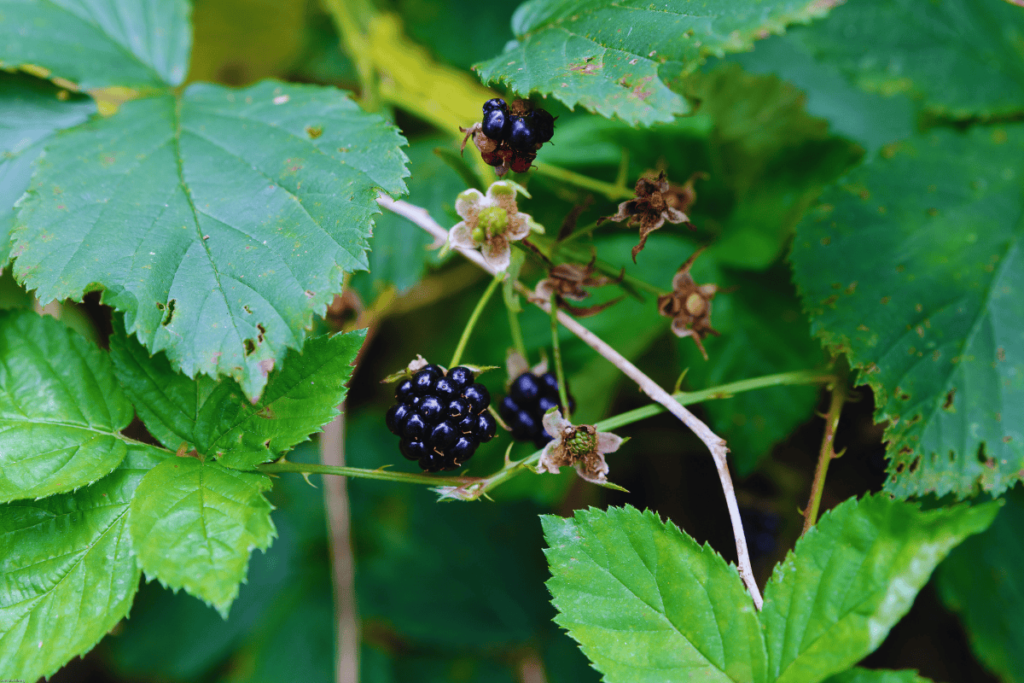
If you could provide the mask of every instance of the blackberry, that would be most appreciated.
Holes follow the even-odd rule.
[[[500,98],[494,98],[485,102],[482,108],[483,113],[486,114],[492,111],[499,110],[507,113],[507,106],[505,101]]]
[[[555,118],[544,109],[535,109],[529,113],[529,119],[536,139],[536,143],[543,144],[551,140],[554,132],[554,124]]]
[[[493,140],[499,142],[506,140],[510,134],[512,122],[506,112],[499,110],[493,110],[485,113],[481,124],[484,135]]]
[[[550,372],[538,376],[528,371],[515,378],[510,386],[509,395],[503,398],[499,406],[499,413],[511,428],[512,438],[519,441],[532,441],[537,448],[541,448],[553,438],[543,428],[542,420],[545,413],[550,409],[560,405],[557,376]],[[570,411],[575,409],[575,402],[572,397],[568,397]]]
[[[514,151],[527,152],[534,152],[536,147],[536,136],[534,131],[525,117],[517,116],[512,116],[510,131],[508,135],[508,141],[509,145]]]
[[[410,379],[402,380],[396,389],[396,403],[387,412],[385,422],[390,431],[400,437],[399,449],[404,458],[417,461],[422,470],[429,472],[456,469],[473,455],[479,444],[490,440],[496,435],[497,423],[487,411],[491,398],[487,388],[476,382],[473,372],[464,367],[456,367],[447,372],[434,365],[427,365]]]

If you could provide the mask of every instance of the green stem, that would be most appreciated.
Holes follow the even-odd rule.
[[[559,397],[564,416],[567,421],[571,419],[571,413],[567,395],[566,387],[558,334],[559,325],[558,318],[557,294],[552,292],[550,298],[550,309],[552,342],[554,361],[559,388]]]
[[[824,484],[830,461],[837,456],[834,451],[834,443],[835,435],[843,405],[846,399],[846,390],[845,381],[840,379],[835,382],[832,391],[832,396],[829,410],[826,416],[826,425],[808,504],[804,512],[804,525],[801,535],[805,534],[813,527],[817,520],[824,488]]]
[[[457,347],[448,366],[450,368],[456,367],[460,361],[471,334],[486,304],[504,277],[505,272],[499,272],[495,276],[485,291],[471,315],[463,332]]]
[[[515,350],[529,363],[527,351],[517,311],[513,310],[512,306],[506,306],[508,314],[512,340]]]
[[[629,199],[634,196],[634,192],[631,188],[602,181],[556,166],[540,162],[534,162],[532,166],[538,174],[544,176],[599,193],[612,201]]]
[[[372,470],[349,467],[336,467],[314,464],[283,462],[264,464],[257,467],[259,471],[268,473],[293,472],[311,474],[325,474],[427,485],[435,487],[444,486],[456,487],[463,494],[454,496],[468,501],[478,499],[497,486],[533,466],[539,461],[542,451],[537,451],[524,459],[510,463],[489,477],[439,477],[434,475],[393,472],[381,469]],[[730,398],[738,393],[779,386],[829,383],[838,381],[834,375],[818,370],[804,370],[759,377],[722,385],[695,392],[678,392],[672,395],[681,405],[689,405],[711,400]],[[668,410],[657,403],[611,417],[594,425],[598,431],[610,431],[661,413]]]

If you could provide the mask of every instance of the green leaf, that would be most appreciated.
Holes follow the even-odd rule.
[[[366,253],[378,187],[392,193],[404,192],[404,138],[380,117],[364,113],[343,92],[328,88],[265,82],[237,92],[210,85],[191,85],[180,100],[170,96],[127,102],[114,117],[91,122],[57,138],[39,163],[30,193],[22,205],[15,234],[15,274],[43,300],[83,297],[86,291],[104,288],[104,301],[126,314],[126,325],[152,352],[166,350],[173,365],[189,375],[232,376],[251,399],[260,396],[272,368],[283,359],[287,349],[299,347],[315,313],[321,314],[340,288],[343,272],[367,267]]]
[[[1024,318],[1024,258],[1021,246],[1024,209],[1024,125],[956,132],[941,131],[906,141],[892,157],[869,164],[847,176],[842,185],[823,194],[821,208],[799,225],[792,254],[795,281],[812,318],[812,328],[834,353],[847,352],[852,366],[861,370],[859,381],[874,388],[877,420],[889,420],[886,435],[891,475],[886,489],[899,496],[954,493],[962,498],[980,487],[998,494],[1019,479],[1024,463],[1024,428],[1012,416],[1024,414],[1024,341],[1017,324]]]
[[[828,678],[826,683],[932,683],[929,679],[919,676],[915,671],[909,670],[874,670],[856,667]]]
[[[125,335],[122,324],[115,324],[115,334],[110,338],[111,355],[116,375],[131,397],[137,412],[149,430],[167,449],[176,450],[184,443],[204,456],[218,458],[223,465],[247,470],[274,458],[307,439],[338,414],[337,406],[344,400],[353,364],[365,338],[366,330],[310,338],[300,351],[290,350],[282,367],[271,373],[266,390],[258,403],[252,404],[232,380],[218,382],[206,377],[190,379],[173,370],[163,353],[152,357],[136,340]]]
[[[916,504],[892,500],[886,495],[873,495],[859,500],[849,499],[824,515],[815,527],[798,541],[795,548],[775,569],[765,591],[765,601],[760,617],[765,633],[769,664],[769,677],[782,683],[815,683],[852,666],[879,646],[892,626],[909,610],[918,591],[924,586],[936,565],[967,536],[983,531],[998,513],[999,503],[921,511]]]
[[[0,65],[8,68],[29,65],[43,68],[50,75],[73,82],[83,91],[112,86],[146,88],[175,86],[184,81],[192,38],[188,19],[192,5],[186,0],[79,0],[75,2],[51,0],[0,0]]]
[[[686,99],[671,90],[676,80],[696,69],[708,57],[750,49],[755,39],[783,31],[787,24],[807,21],[826,14],[829,4],[804,0],[778,0],[767,6],[750,0],[712,7],[696,0],[670,0],[658,7],[648,3],[595,0],[582,4],[573,0],[529,0],[516,10],[511,24],[517,39],[505,53],[475,67],[485,84],[503,82],[512,90],[525,96],[533,91],[552,96],[571,108],[579,104],[606,117],[616,116],[633,125],[672,121],[673,116],[690,112]]]
[[[939,593],[946,606],[960,615],[973,649],[978,658],[1005,682],[1024,682],[1024,535],[1024,492],[1019,486],[1005,498],[1006,504],[987,531],[969,539],[952,553],[938,569],[937,582]]]
[[[44,145],[59,131],[85,121],[96,109],[92,99],[75,96],[44,81],[21,75],[0,73],[0,268],[8,260],[10,231],[13,227],[15,215],[12,207],[28,188],[31,175],[32,163],[41,153]]]
[[[852,2],[836,9],[832,17],[795,36],[818,60],[835,65],[861,88],[886,95],[904,93],[917,98],[930,112],[956,118],[1003,116],[1024,112],[1024,11],[1004,0],[945,0],[939,3],[924,3],[913,0],[877,0],[873,2]]]
[[[163,584],[175,589],[181,588],[213,606],[225,617],[245,578],[250,553],[255,547],[265,551],[277,533],[269,515],[272,507],[261,493],[271,487],[270,479],[260,474],[240,472],[191,458],[171,458],[157,466],[144,478],[132,503],[129,529],[133,548],[148,580],[157,579]]]
[[[582,650],[609,683],[621,681],[765,681],[766,656],[755,609],[736,572],[707,545],[702,547],[671,523],[664,523],[653,513],[627,508],[577,510],[573,518],[541,517],[549,548],[546,552],[553,577],[547,584],[559,613],[555,621],[580,643]]]
[[[0,506],[0,649],[0,670],[7,676],[32,681],[51,675],[72,657],[86,653],[127,614],[139,583],[140,573],[132,554],[126,530],[130,503],[140,479],[164,457],[149,446],[133,445],[118,469],[100,481],[78,491],[35,501],[20,501]]]
[[[126,457],[127,445],[119,433],[132,420],[132,409],[117,383],[107,355],[53,318],[40,316],[30,311],[0,312],[0,502],[26,498],[38,498],[74,489],[95,481],[112,471]]]

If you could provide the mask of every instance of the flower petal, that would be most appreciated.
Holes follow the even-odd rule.
[[[455,204],[455,208],[458,215],[470,223],[475,224],[484,198],[484,195],[478,190],[471,188],[460,193],[457,198]]]
[[[514,214],[510,212],[509,217],[508,226],[505,233],[505,237],[511,241],[518,241],[528,236],[530,232],[530,216],[523,214]]]
[[[448,240],[452,247],[459,248],[477,248],[479,245],[473,240],[471,230],[465,222],[460,222],[451,228],[448,236]]]
[[[482,251],[485,262],[497,272],[505,271],[509,267],[511,259],[511,249],[509,243],[503,237],[493,237],[482,245]]]
[[[556,461],[556,452],[555,448],[556,442],[552,441],[547,444],[544,448],[540,459],[536,468],[538,472],[545,472],[555,474],[559,474],[559,465]],[[558,446],[561,445],[559,440]]]
[[[508,181],[497,181],[490,186],[487,191],[487,199],[495,204],[505,210],[510,217],[516,215],[518,212],[516,200],[517,191],[513,185]]]
[[[619,449],[623,442],[622,438],[612,433],[598,432],[597,437],[597,451],[602,454],[613,453]]]
[[[576,463],[575,467],[579,476],[585,480],[594,483],[602,484],[607,482],[606,476],[609,471],[609,468],[602,454],[592,454],[581,461]]]
[[[546,412],[542,420],[542,425],[549,435],[553,436],[556,441],[560,443],[566,430],[571,430],[573,426],[571,422],[564,418],[558,408],[555,408]]]
[[[668,222],[674,224],[689,223],[689,218],[684,212],[669,206],[667,206],[662,214]]]
[[[546,301],[550,300],[551,295],[555,290],[555,284],[551,279],[545,278],[537,283],[534,292],[534,296],[539,299]]]

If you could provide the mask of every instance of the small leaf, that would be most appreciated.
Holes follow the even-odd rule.
[[[82,91],[112,86],[143,88],[177,86],[184,80],[191,46],[190,3],[186,0],[78,0],[74,3],[36,0],[0,0],[0,64],[9,67],[31,65],[42,68],[45,74],[74,82]]]
[[[19,214],[14,240],[15,274],[44,301],[67,298],[80,299],[86,291],[104,287],[104,302],[125,313],[126,327],[153,352],[166,350],[172,364],[188,375],[232,376],[251,399],[260,396],[272,368],[283,360],[288,348],[299,348],[314,314],[322,314],[340,288],[344,272],[367,267],[366,252],[379,187],[391,193],[404,193],[405,157],[398,147],[405,142],[394,127],[379,117],[365,113],[340,90],[267,82],[237,91],[204,84],[191,85],[179,100],[169,95],[125,103],[116,115],[68,131],[47,148]]]
[[[130,502],[141,479],[165,457],[149,446],[132,445],[126,458],[112,474],[83,489],[37,501],[21,501],[0,506],[0,628],[0,669],[7,677],[33,681],[50,675],[76,655],[84,655],[127,614],[139,584],[140,572],[133,557],[126,528]]]
[[[0,502],[26,498],[38,498],[75,489],[99,479],[113,470],[126,457],[127,445],[119,433],[132,419],[132,408],[117,383],[108,355],[51,317],[42,317],[30,311],[0,312]]]
[[[115,334],[110,338],[111,356],[117,376],[131,397],[139,415],[151,433],[168,449],[175,450],[183,443],[205,456],[218,458],[224,466],[246,469],[275,458],[307,439],[338,414],[337,408],[345,398],[353,364],[365,338],[366,330],[308,339],[301,351],[290,350],[282,368],[271,373],[267,387],[261,399],[254,404],[247,400],[238,386],[231,379],[218,383],[204,376],[193,380],[173,371],[163,353],[153,357],[135,339],[126,337],[122,325],[115,323]]]
[[[1024,680],[1024,535],[1024,492],[1019,486],[1005,498],[1006,504],[987,531],[969,539],[952,553],[937,571],[938,592],[946,606],[960,615],[973,650],[979,659],[1003,680],[1019,683]]]
[[[546,552],[553,577],[547,584],[559,613],[554,621],[567,630],[608,683],[658,681],[765,681],[766,654],[754,607],[735,570],[708,546],[700,546],[671,523],[663,523],[654,513],[628,508],[577,510],[574,517],[541,516],[549,548]]]
[[[857,667],[831,677],[827,679],[826,683],[932,683],[929,679],[919,676],[915,671],[909,670],[874,670]]]
[[[765,591],[765,604],[759,615],[765,631],[770,678],[781,683],[815,683],[852,666],[879,646],[894,624],[908,611],[915,597],[945,555],[968,536],[983,531],[998,513],[999,503],[921,511],[916,504],[892,500],[886,495],[873,495],[860,500],[848,500],[826,514],[775,569]]]
[[[513,16],[512,29],[518,40],[503,54],[475,67],[485,84],[503,82],[512,90],[524,96],[534,91],[554,97],[571,108],[579,104],[606,117],[616,116],[633,125],[672,121],[673,116],[690,112],[686,99],[671,90],[678,78],[695,70],[708,57],[750,49],[755,39],[783,31],[786,25],[824,15],[832,3],[803,0],[778,0],[767,7],[749,0],[711,5],[693,0],[670,0],[660,5],[625,5],[607,0],[581,4],[572,0],[530,0],[519,7]]]
[[[1011,416],[1024,415],[1024,341],[1017,323],[1024,318],[1024,255],[1020,217],[1024,211],[1024,125],[1002,127],[973,129],[966,134],[942,131],[909,139],[885,158],[859,168],[822,196],[822,205],[799,225],[791,254],[795,280],[812,320],[812,329],[834,353],[844,352],[860,373],[857,381],[874,389],[877,421],[885,421],[891,477],[885,488],[898,496],[953,493],[962,498],[981,488],[998,494],[1019,479],[1024,468],[1024,427]]]
[[[269,515],[272,508],[261,493],[272,485],[265,475],[240,472],[191,458],[170,458],[155,468],[142,480],[131,507],[130,530],[133,548],[148,579],[157,579],[174,589],[184,588],[187,592],[212,605],[225,617],[245,578],[250,552],[255,548],[266,550],[277,533]]]
[[[81,96],[71,96],[67,92],[39,79],[0,72],[0,268],[6,263],[9,255],[9,240],[15,217],[13,206],[28,188],[32,170],[32,164],[41,153],[44,145],[60,130],[74,126],[86,120],[97,109],[92,100]]]

